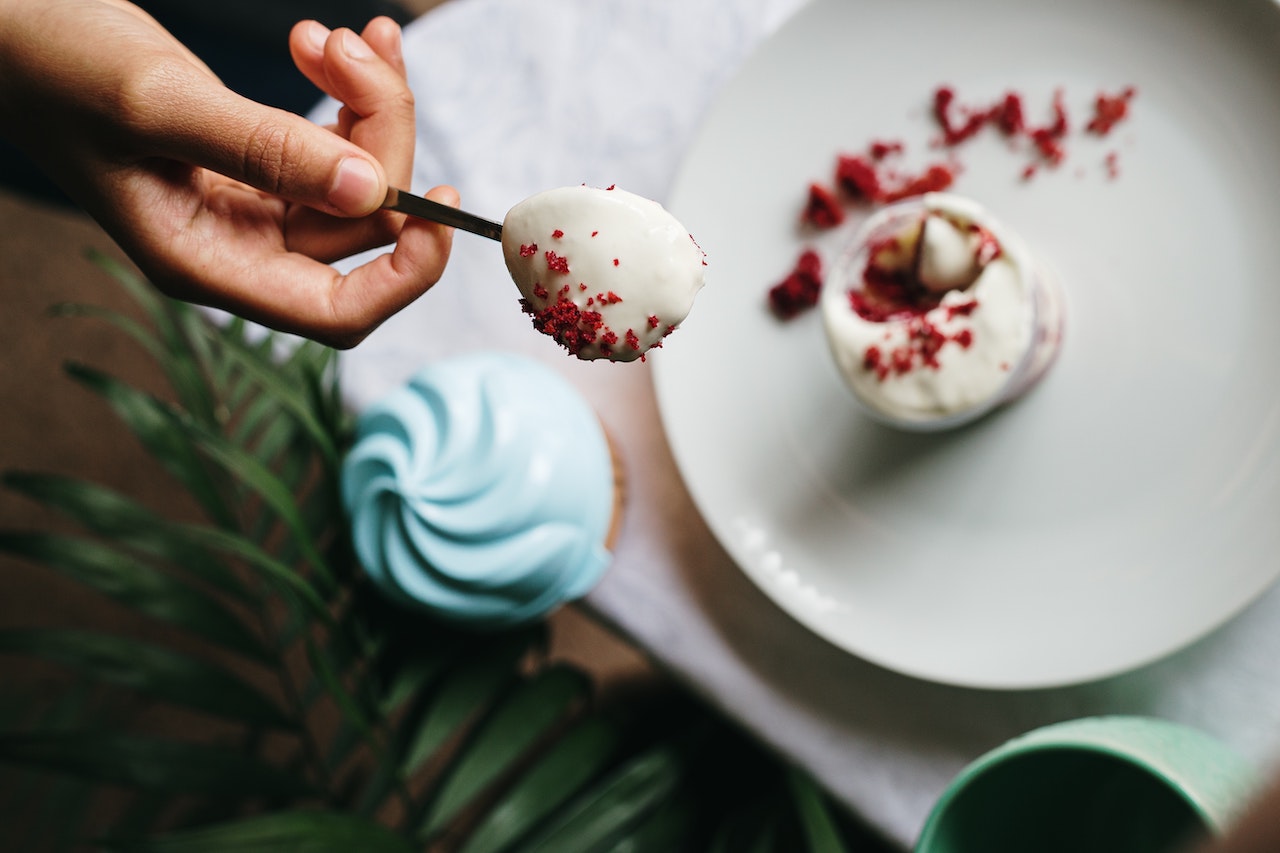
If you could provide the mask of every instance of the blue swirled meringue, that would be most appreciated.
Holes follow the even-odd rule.
[[[596,414],[574,388],[554,371],[526,358],[504,353],[477,353],[432,364],[360,416],[355,444],[344,462],[342,487],[358,557],[373,581],[392,598],[454,621],[494,627],[528,621],[591,589],[612,557],[604,545],[614,511],[614,475],[610,449]]]

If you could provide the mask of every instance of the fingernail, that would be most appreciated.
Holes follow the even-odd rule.
[[[365,42],[357,36],[354,32],[348,30],[341,33],[341,46],[344,52],[350,57],[354,59],[366,59],[373,56],[373,52]]]
[[[310,47],[319,52],[323,52],[328,37],[331,31],[318,22],[312,21],[307,24],[304,35],[306,40]]]
[[[348,157],[340,162],[333,182],[328,195],[328,202],[337,209],[350,214],[363,215],[376,209],[381,200],[377,197],[380,187],[379,177],[373,166],[367,161],[358,157]]]

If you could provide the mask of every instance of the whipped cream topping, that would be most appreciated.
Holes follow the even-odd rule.
[[[576,186],[553,189],[535,195],[514,206],[504,218],[502,244],[506,264],[522,295],[523,308],[532,318],[535,327],[554,338],[571,353],[583,359],[635,360],[660,342],[684,320],[704,282],[705,256],[686,229],[658,203],[619,189]]]
[[[520,623],[535,618],[591,589],[611,559],[605,543],[614,511],[614,474],[610,450],[596,414],[566,379],[534,361],[508,354],[480,353],[432,364],[359,417],[356,443],[343,464],[343,499],[352,521],[355,550],[371,579],[394,600],[427,610],[452,621],[488,627]]]
[[[822,300],[824,324],[832,354],[849,388],[873,413],[900,426],[932,428],[962,423],[1021,393],[1042,374],[1052,360],[1060,335],[1060,308],[1055,285],[1041,273],[1021,241],[972,201],[950,194],[934,193],[884,209],[867,222]]]

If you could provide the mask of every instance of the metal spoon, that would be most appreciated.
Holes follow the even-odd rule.
[[[502,238],[502,225],[498,223],[434,201],[391,187],[381,207],[387,209],[458,228],[500,242]]]

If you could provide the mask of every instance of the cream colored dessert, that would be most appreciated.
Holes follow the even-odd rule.
[[[512,208],[504,219],[502,244],[506,264],[523,297],[522,304],[536,326],[579,358],[632,361],[657,345],[685,319],[704,280],[705,256],[686,229],[658,203],[619,189],[578,186],[553,189],[534,195]]]
[[[1040,377],[1051,362],[1060,340],[1061,306],[1055,283],[1046,277],[1019,238],[997,223],[979,204],[951,194],[934,193],[884,209],[867,222],[821,298],[824,323],[832,354],[848,386],[873,415],[907,428],[937,428],[964,423],[1023,392]]]

